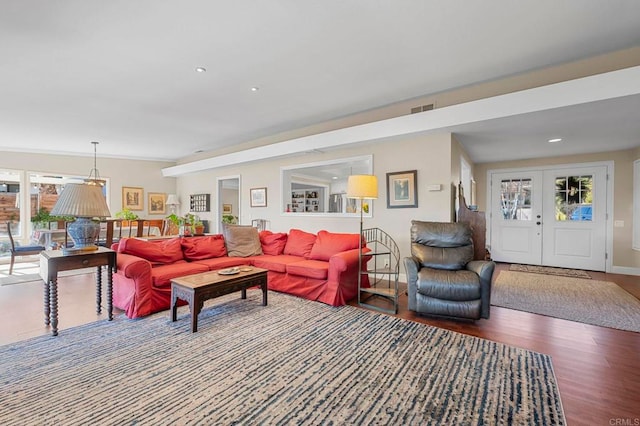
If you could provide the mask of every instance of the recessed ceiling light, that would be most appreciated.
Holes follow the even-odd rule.
[[[561,142],[562,140],[562,138],[556,138],[552,139],[549,139],[548,142],[550,143],[554,143]]]
[[[207,71],[206,68],[202,67],[197,67],[195,68],[196,72],[201,73],[203,73]]]
[[[259,87],[254,86],[253,88],[252,86],[250,90],[253,92],[257,92],[259,89]]]

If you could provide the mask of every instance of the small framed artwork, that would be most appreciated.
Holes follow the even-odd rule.
[[[223,214],[232,214],[232,204],[223,204]]]
[[[122,209],[126,208],[130,210],[143,210],[144,198],[144,189],[139,187],[122,187]]]
[[[149,192],[148,195],[148,213],[151,214],[162,214],[162,215],[166,214],[166,201],[167,195],[164,193],[153,193]]]
[[[267,207],[267,187],[261,188],[254,188],[250,189],[250,203],[251,207]]]
[[[413,208],[418,207],[417,176],[417,171],[415,170],[408,171],[387,173],[387,208]]]

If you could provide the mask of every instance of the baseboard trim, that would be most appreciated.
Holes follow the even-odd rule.
[[[616,266],[612,266],[612,268],[611,273],[615,273],[619,274],[630,275],[640,276],[640,268],[630,267]]]

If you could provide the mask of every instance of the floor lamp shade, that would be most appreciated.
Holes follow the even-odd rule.
[[[111,215],[104,196],[102,192],[102,187],[97,185],[77,184],[66,184],[50,214],[54,216],[72,216],[76,218],[75,222],[70,223],[67,229],[69,235],[74,243],[74,249],[79,250],[87,250],[95,248],[95,240],[99,235],[100,227],[99,223],[93,222],[91,218],[98,217],[107,217]]]
[[[370,199],[377,199],[378,195],[377,178],[373,175],[352,175],[348,177],[347,190],[347,198]]]

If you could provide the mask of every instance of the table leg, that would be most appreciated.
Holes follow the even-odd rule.
[[[50,301],[50,313],[52,333],[54,337],[58,335],[58,314],[57,281],[57,277],[53,277],[50,281],[49,285]]]
[[[177,307],[178,309],[177,303],[177,299],[178,299],[174,290],[172,286],[171,299],[171,321],[173,322],[177,321]]]
[[[245,299],[247,298],[247,294],[246,289],[242,288],[244,289],[241,289],[241,299]]]
[[[189,303],[191,315],[192,333],[197,332],[197,326],[198,316],[203,306],[203,301],[197,296],[193,296],[195,297],[190,298]]]
[[[267,288],[267,282],[268,281],[264,280],[261,286],[262,291],[263,295],[263,301],[262,305],[265,306],[267,306],[267,293],[268,295]]]
[[[110,322],[113,318],[113,266],[109,265],[107,272],[107,286],[106,290],[107,304],[108,319]]]
[[[43,281],[44,285],[44,309],[45,325],[49,326],[50,322],[50,294],[49,287],[50,285],[48,281]]]
[[[101,266],[97,266],[96,277],[96,311],[99,315],[101,313],[101,309],[102,287],[102,270]]]
[[[189,299],[189,304],[191,319],[192,333],[198,332],[197,331],[197,321],[198,313],[195,312],[195,304],[192,298],[190,301]]]

